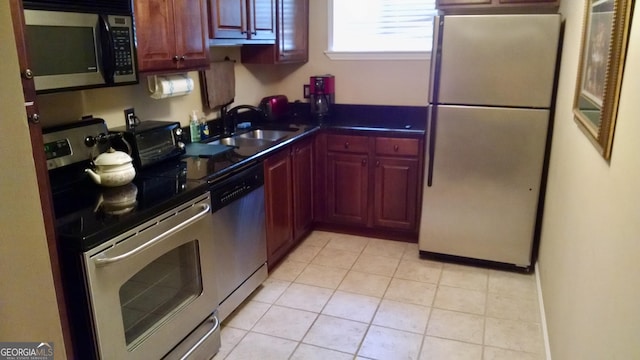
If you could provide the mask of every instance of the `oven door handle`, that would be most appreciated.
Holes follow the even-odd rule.
[[[138,247],[120,255],[112,257],[105,257],[104,253],[99,255],[93,260],[97,268],[100,267],[123,260],[141,252],[158,242],[159,242],[168,237],[190,225],[209,215],[210,209],[209,204],[201,204],[201,211],[190,218],[177,225],[158,235]]]

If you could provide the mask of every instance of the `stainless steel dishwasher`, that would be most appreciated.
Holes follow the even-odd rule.
[[[222,181],[214,182],[211,186],[212,213],[214,230],[213,234],[216,258],[217,285],[219,297],[221,301],[218,309],[221,322],[237,307],[267,278],[267,262],[264,196],[264,173],[261,161]]]

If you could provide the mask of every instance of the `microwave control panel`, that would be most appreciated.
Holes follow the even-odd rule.
[[[128,75],[134,73],[130,28],[126,27],[112,27],[111,31],[113,40],[115,61],[115,75]]]

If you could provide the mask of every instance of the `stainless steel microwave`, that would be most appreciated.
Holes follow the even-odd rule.
[[[25,34],[30,67],[34,75],[35,87],[38,93],[132,84],[138,83],[133,20],[131,15],[111,15],[100,13],[56,11],[25,9]]]

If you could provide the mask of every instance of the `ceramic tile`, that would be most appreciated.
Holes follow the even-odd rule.
[[[535,299],[537,298],[537,294],[535,278],[533,274],[522,274],[503,271],[491,270],[489,273],[489,281],[488,288],[489,292],[496,293],[507,296],[520,298]]]
[[[247,333],[247,331],[226,326],[223,326],[221,330],[221,347],[220,349],[213,358],[213,360],[221,360],[225,358],[241,340]]]
[[[380,302],[380,298],[358,294],[340,291],[336,291],[322,311],[323,314],[346,319],[351,320],[368,323],[370,322]]]
[[[439,337],[473,343],[482,344],[483,339],[484,325],[485,320],[483,316],[450,311],[438,309],[432,309],[431,315],[428,324],[426,334],[432,336]]]
[[[481,345],[479,345],[462,342],[452,340],[426,336],[423,345],[420,357],[421,360],[482,360],[483,349]],[[511,359],[515,360],[516,358]]]
[[[486,269],[450,264],[445,264],[443,267],[442,274],[440,280],[440,285],[445,285],[454,287],[458,287],[482,291],[486,291],[488,279],[488,272]]]
[[[333,290],[309,285],[293,283],[284,292],[276,302],[275,304],[293,308],[319,313],[325,305],[333,293]]]
[[[403,256],[407,245],[407,243],[398,241],[375,239],[371,239],[363,251],[363,254],[367,255],[380,256],[384,256],[399,259]]]
[[[353,271],[349,271],[338,288],[340,290],[362,294],[371,296],[382,297],[386,290],[391,278],[389,277]]]
[[[391,277],[393,276],[400,261],[397,259],[387,257],[367,255],[361,254],[353,266],[352,270],[378,275]]]
[[[279,280],[272,278],[268,278],[254,291],[250,297],[251,300],[259,301],[260,302],[271,303],[275,302],[291,283],[290,281]]]
[[[348,235],[339,235],[329,241],[326,246],[328,248],[338,249],[357,253],[360,254],[370,240],[364,237]]]
[[[255,301],[248,301],[239,306],[234,312],[225,319],[225,325],[236,328],[246,330],[250,330],[272,305]]]
[[[408,359],[417,359],[419,354],[422,339],[422,335],[372,325],[369,329],[367,333],[360,349],[358,355],[373,359],[383,360]]]
[[[357,253],[339,249],[328,248],[324,248],[318,253],[311,263],[313,264],[326,266],[345,269],[350,269],[353,265],[358,257]]]
[[[295,282],[327,288],[336,289],[347,273],[347,269],[341,269],[318,265],[309,264],[296,279]]]
[[[485,313],[486,293],[481,291],[444,286],[439,286],[437,290],[433,306],[435,308],[445,309],[482,315]]]
[[[390,300],[384,299],[380,304],[372,323],[373,324],[416,333],[424,334],[429,316],[430,308],[425,306],[403,303]]]
[[[281,280],[286,281],[294,281],[302,272],[307,265],[307,263],[289,260],[284,260],[274,269],[269,271],[269,278]]]
[[[222,329],[223,346],[213,359],[305,359],[390,359],[503,360],[507,359],[544,360],[544,350],[534,276],[420,259],[418,244],[383,240],[318,231],[310,234],[290,256],[269,272],[269,278],[224,323]]]
[[[287,255],[286,259],[289,260],[308,263],[312,261],[315,256],[321,251],[322,247],[316,246],[307,245],[303,243],[296,248],[288,255]]]
[[[295,349],[298,343],[294,341],[266,335],[251,332],[247,334],[226,358],[226,360],[247,360],[251,359],[270,360],[277,360],[288,359]]]
[[[534,323],[500,319],[486,318],[486,327],[484,339],[484,344],[490,346],[519,351],[534,353],[542,353],[543,349],[543,342],[540,324]]]
[[[490,347],[484,347],[484,360],[515,360],[513,359],[522,360],[545,360],[545,355],[521,352],[509,350]]]
[[[442,269],[442,265],[439,263],[427,260],[416,261],[410,260],[402,260],[399,265],[395,273],[394,277],[404,279],[437,284],[439,280]]]
[[[419,244],[417,243],[407,243],[406,246],[404,253],[403,252],[402,260],[417,261],[419,261],[424,260],[420,257],[419,248]]]
[[[300,344],[290,359],[291,360],[329,360],[327,359],[336,360],[349,360],[353,359],[353,355],[332,350],[318,347],[306,344]]]
[[[311,312],[277,306],[272,306],[258,322],[251,331],[284,338],[292,340],[300,341],[309,329],[316,318],[318,314]]]
[[[320,247],[324,247],[332,239],[339,235],[339,234],[321,231],[314,231],[306,237],[303,241],[304,244],[314,246]]]
[[[489,293],[487,299],[487,305],[486,316],[497,318],[512,320],[517,320],[529,322],[540,322],[541,318],[539,312],[539,307],[537,299],[510,297],[494,293]]]
[[[384,296],[384,298],[397,301],[402,302],[426,306],[431,306],[436,290],[436,285],[420,282],[408,280],[393,278],[390,283],[388,288]]]
[[[303,343],[314,345],[335,350],[352,354],[355,354],[364,336],[367,329],[367,325],[362,323],[324,315],[320,315],[307,334],[303,339]]]

